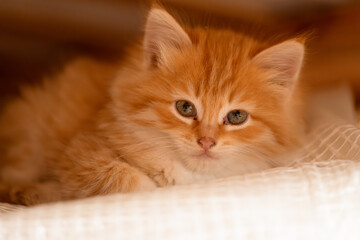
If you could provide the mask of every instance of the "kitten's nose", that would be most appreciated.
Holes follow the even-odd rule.
[[[215,139],[214,139],[210,137],[201,137],[201,138],[197,140],[197,142],[205,151],[215,146],[216,144],[216,143]]]

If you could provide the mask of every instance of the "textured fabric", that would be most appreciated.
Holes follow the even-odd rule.
[[[297,156],[290,159],[288,166],[246,175],[220,179],[204,183],[160,189],[153,192],[130,194],[121,194],[39,206],[28,208],[23,207],[17,208],[10,205],[0,205],[0,239],[78,239],[217,239],[332,239],[360,239],[360,161],[360,131],[354,124],[353,114],[340,113],[345,109],[335,109],[330,105],[322,115],[317,115],[313,128],[308,136],[308,140]],[[351,105],[349,92],[345,89],[321,97],[322,99],[332,97]],[[324,109],[323,103],[314,105],[313,111]],[[327,116],[338,116],[331,119]]]

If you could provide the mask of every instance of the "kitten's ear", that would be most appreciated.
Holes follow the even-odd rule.
[[[291,89],[294,85],[298,77],[302,64],[304,56],[304,45],[296,40],[289,40],[282,43],[276,45],[264,50],[255,56],[253,59],[254,64],[261,68],[269,70],[270,73],[269,80],[278,85]]]
[[[150,10],[147,20],[145,30],[144,45],[146,66],[157,66],[160,64],[165,63],[169,60],[171,53],[175,50],[180,50],[186,47],[191,46],[191,41],[188,35],[176,21],[173,17],[164,10],[156,8]]]

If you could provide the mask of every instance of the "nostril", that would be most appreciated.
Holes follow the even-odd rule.
[[[215,146],[216,145],[216,141],[213,138],[209,137],[203,137],[199,139],[198,138],[197,143],[205,150],[207,150]]]

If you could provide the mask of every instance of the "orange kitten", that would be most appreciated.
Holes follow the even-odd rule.
[[[69,64],[62,73],[48,80],[41,87],[25,89],[22,97],[9,104],[0,119],[2,198],[8,201],[25,204],[32,204],[62,199],[71,199],[104,194],[148,190],[176,184],[186,184],[201,180],[247,173],[285,164],[282,156],[298,143],[304,130],[299,105],[299,89],[297,81],[304,54],[303,43],[293,39],[265,48],[266,43],[260,43],[247,36],[227,30],[222,30],[181,27],[165,10],[154,8],[149,12],[143,45],[133,48],[129,58],[124,63],[112,65],[84,59]]]

